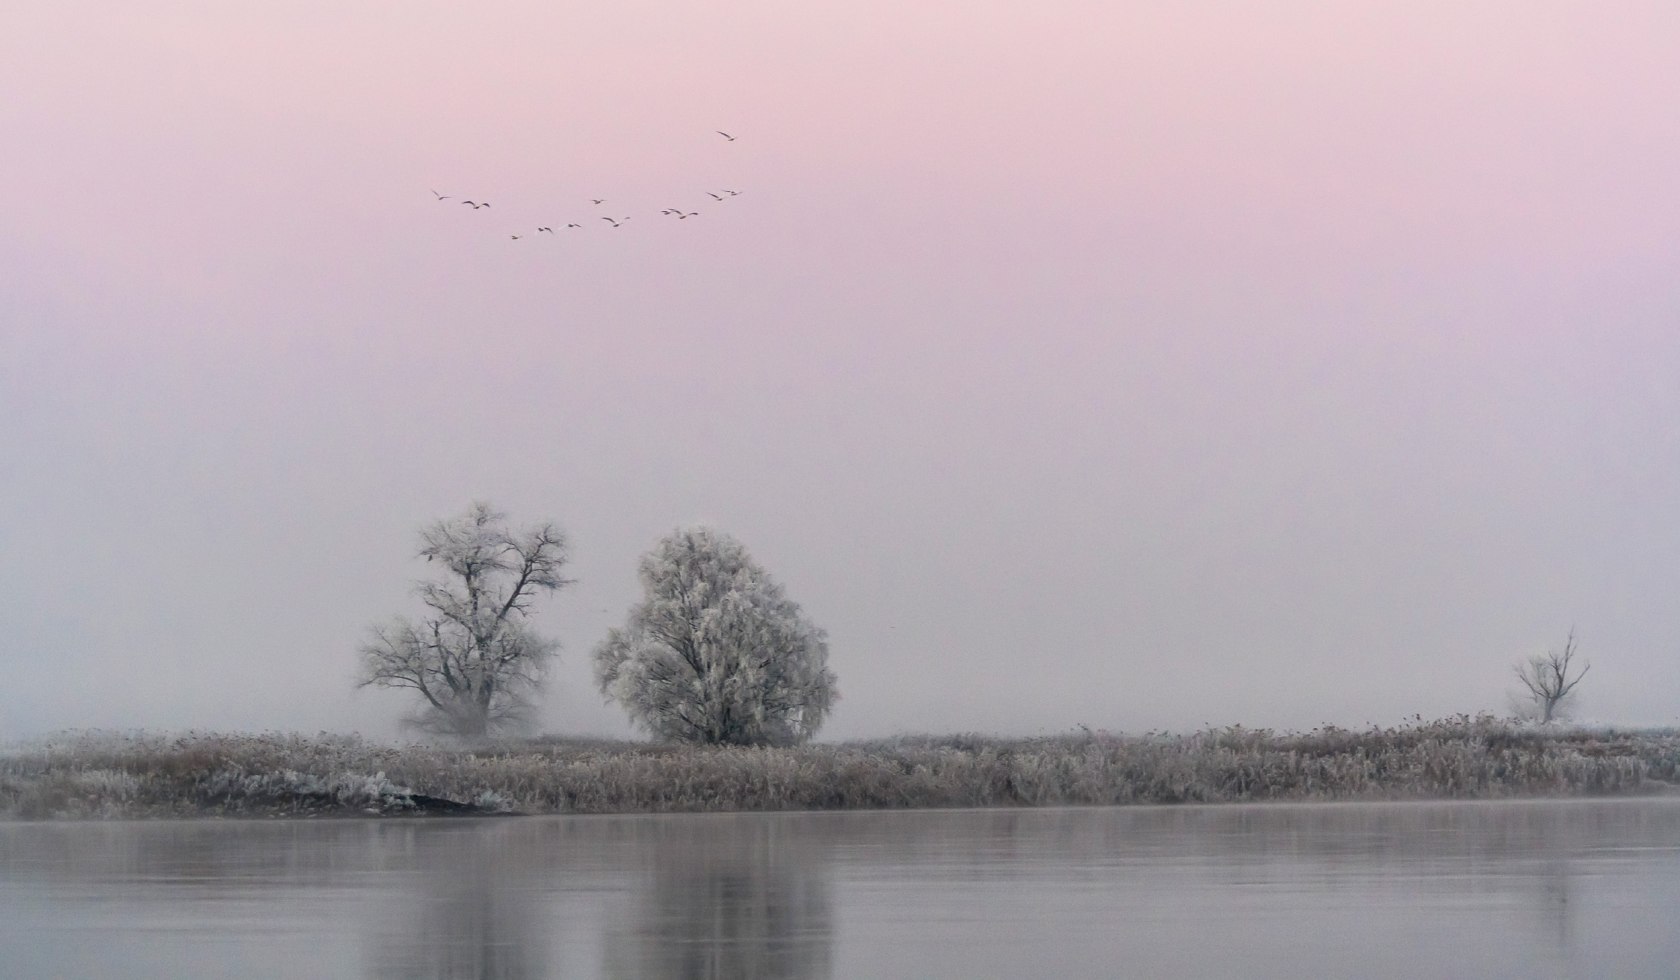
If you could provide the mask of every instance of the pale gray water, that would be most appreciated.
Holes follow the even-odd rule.
[[[0,824],[0,974],[9,977],[1455,977],[1680,977],[1680,800],[1268,806],[438,820]]]

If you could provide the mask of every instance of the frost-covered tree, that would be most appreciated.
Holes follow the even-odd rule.
[[[1524,689],[1512,699],[1522,714],[1538,719],[1542,723],[1548,723],[1565,714],[1566,703],[1585,674],[1590,668],[1590,664],[1584,663],[1572,674],[1576,652],[1575,635],[1571,631],[1562,650],[1533,656],[1515,665],[1513,671]]]
[[[415,728],[440,734],[479,736],[523,723],[529,707],[528,695],[536,690],[558,644],[535,633],[528,624],[531,604],[539,594],[555,592],[570,582],[559,574],[568,557],[564,534],[549,522],[516,531],[507,527],[506,516],[480,501],[459,517],[437,522],[422,531],[419,556],[442,567],[443,579],[417,581],[414,591],[428,611],[419,623],[400,616],[374,630],[360,649],[363,666],[360,685],[412,689],[423,699],[418,712],[406,721]]]
[[[733,537],[704,527],[673,532],[642,558],[639,570],[645,598],[632,608],[623,629],[613,629],[593,653],[596,677],[604,696],[621,704],[635,723],[659,737],[682,742],[737,745],[790,744],[805,740],[819,728],[837,696],[835,675],[827,667],[826,637]]]

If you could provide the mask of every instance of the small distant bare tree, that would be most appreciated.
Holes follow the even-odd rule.
[[[360,647],[363,664],[360,685],[412,689],[424,700],[418,713],[405,720],[410,726],[441,735],[478,736],[524,723],[529,707],[527,695],[539,687],[544,670],[559,644],[536,634],[526,623],[534,597],[570,584],[559,572],[568,558],[564,534],[549,522],[518,531],[507,528],[505,516],[481,501],[459,517],[438,522],[422,531],[420,556],[443,567],[444,581],[418,581],[414,591],[429,612],[418,624],[402,617],[373,629],[371,639]]]
[[[1575,671],[1576,639],[1572,629],[1563,649],[1533,656],[1515,665],[1513,669],[1524,690],[1515,699],[1543,723],[1548,723],[1561,716],[1567,707],[1565,703],[1590,667],[1589,663],[1581,662],[1579,671]]]
[[[639,568],[645,598],[631,609],[625,627],[611,630],[594,652],[596,679],[604,695],[624,706],[634,722],[659,737],[681,742],[740,745],[789,744],[804,741],[819,728],[837,696],[835,674],[827,668],[826,636],[732,537],[704,527],[674,532],[643,557]]]

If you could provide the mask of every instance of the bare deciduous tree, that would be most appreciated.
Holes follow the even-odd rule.
[[[419,555],[442,566],[446,579],[417,582],[415,592],[429,612],[418,624],[402,617],[373,629],[371,639],[360,648],[363,662],[361,685],[412,689],[424,699],[419,712],[406,721],[415,728],[441,734],[479,736],[524,722],[529,706],[527,695],[539,686],[546,666],[559,644],[536,634],[527,623],[533,598],[570,584],[559,572],[568,558],[564,535],[552,522],[517,531],[508,529],[505,516],[481,501],[459,517],[435,523],[423,531]]]
[[[639,571],[645,598],[631,609],[625,628],[612,630],[594,652],[596,678],[604,695],[622,704],[634,722],[659,737],[677,741],[710,744],[789,744],[803,741],[818,729],[837,696],[835,675],[827,668],[826,638],[733,537],[698,527],[672,533],[642,558]]]
[[[1590,667],[1590,663],[1582,663],[1579,670],[1571,676],[1576,650],[1576,640],[1573,630],[1569,633],[1564,649],[1533,656],[1515,665],[1513,670],[1524,690],[1516,695],[1516,700],[1543,723],[1550,723],[1564,711],[1566,701]]]

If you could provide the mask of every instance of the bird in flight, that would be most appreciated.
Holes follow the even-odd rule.
[[[583,226],[578,223],[569,223],[565,226],[568,228],[580,228]]]
[[[737,139],[732,135],[722,131],[713,131],[722,136],[728,141],[734,141]]]
[[[536,229],[539,232],[547,232],[553,234],[555,230],[551,227],[543,226]]]
[[[741,192],[735,190],[723,189],[725,193],[731,196],[739,196]]]
[[[709,196],[720,202],[725,199],[721,195],[711,192],[707,192]]]
[[[516,234],[511,235],[511,240],[518,240],[523,236]]]
[[[609,222],[614,228],[618,228],[620,225],[620,220],[617,220],[603,216],[601,220]],[[629,220],[629,218],[627,217],[621,220]]]
[[[685,219],[688,217],[697,216],[699,212],[683,212],[679,209],[675,215],[680,219]]]
[[[476,209],[483,208],[492,206],[488,202],[480,203],[469,200],[465,200],[460,203],[468,205]]]
[[[605,203],[605,199],[591,199],[593,204],[598,205]]]
[[[441,201],[451,199],[450,196],[442,195],[434,189],[432,189],[432,192],[438,201]]]

